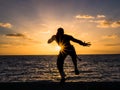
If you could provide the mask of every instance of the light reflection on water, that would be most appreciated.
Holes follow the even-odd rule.
[[[0,56],[0,82],[15,82],[24,81],[22,82],[29,81],[33,81],[48,80],[56,82],[59,81],[60,77],[56,66],[56,62],[57,56]],[[80,73],[79,75],[75,75],[74,73],[74,69],[72,61],[70,57],[69,56],[65,59],[64,68],[65,72],[67,76],[67,82],[89,82],[94,81],[98,82],[105,81],[120,81],[120,72],[119,74],[120,68],[120,55],[81,55],[82,61],[78,61],[78,66]]]

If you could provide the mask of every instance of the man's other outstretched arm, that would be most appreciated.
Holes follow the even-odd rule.
[[[50,43],[54,41],[55,39],[55,35],[53,35],[48,41],[48,43]]]
[[[71,41],[72,39],[72,41],[77,43],[83,46],[90,46],[91,45],[90,42],[87,42],[87,43],[80,40],[76,39],[72,37]]]

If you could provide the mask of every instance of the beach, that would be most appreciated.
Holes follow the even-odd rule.
[[[42,90],[99,90],[97,89],[102,90],[110,90],[108,89],[113,90],[120,90],[120,82],[66,82],[63,84],[58,83],[60,82],[56,82],[42,81],[38,81],[36,82],[20,82],[4,83],[0,83],[0,90],[9,90],[7,89],[12,90],[39,90],[37,89]]]

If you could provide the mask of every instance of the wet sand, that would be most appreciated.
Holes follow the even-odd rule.
[[[108,89],[113,90],[120,90],[120,82],[67,82],[60,84],[62,83],[57,82],[41,81],[38,81],[34,82],[20,82],[4,83],[0,83],[0,90],[99,90],[97,89],[102,90],[110,90]]]

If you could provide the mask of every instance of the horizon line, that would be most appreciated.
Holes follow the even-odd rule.
[[[59,54],[1,54],[0,56],[32,56],[30,55],[35,56],[48,56],[46,55],[53,56],[57,56]],[[112,54],[106,53],[102,54],[76,54],[79,55],[120,55],[120,53],[112,53],[114,54],[110,53]]]

